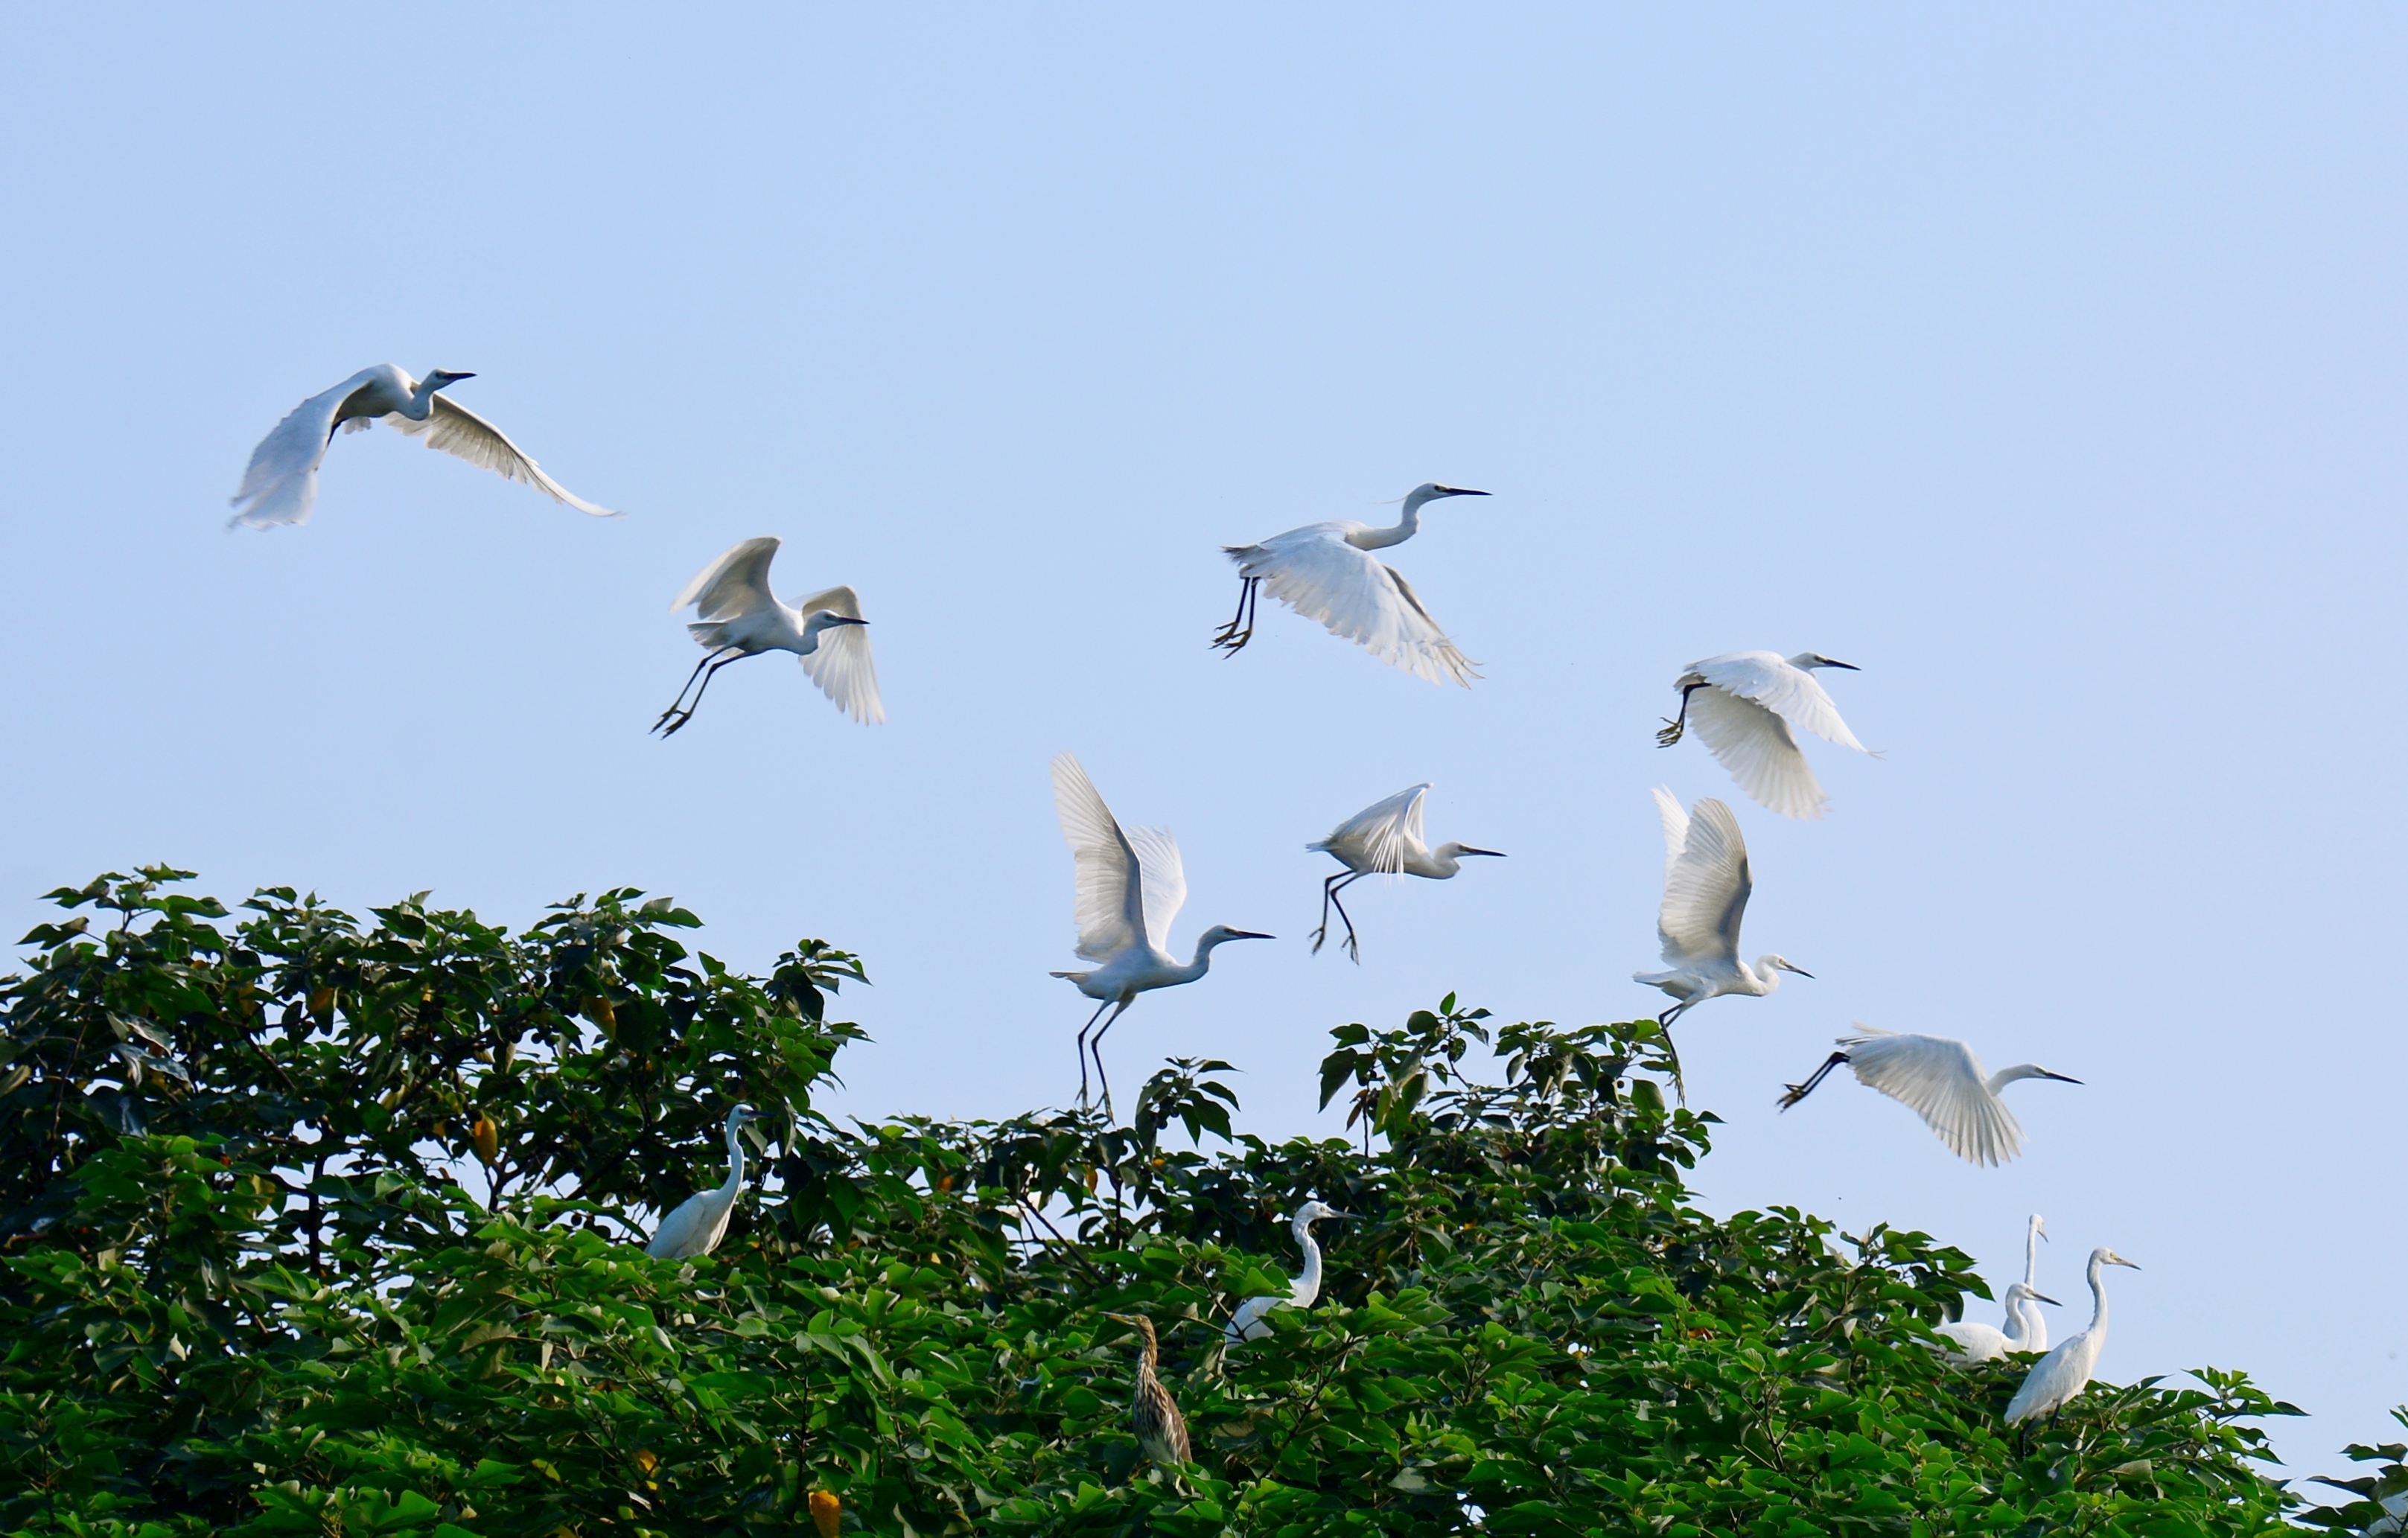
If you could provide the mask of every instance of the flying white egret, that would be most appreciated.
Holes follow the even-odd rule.
[[[1803,1085],[1790,1085],[1778,1104],[1784,1110],[1803,1101],[1836,1066],[1849,1064],[1860,1082],[1912,1107],[1952,1151],[1978,1165],[1996,1165],[2014,1159],[2021,1150],[2023,1133],[2000,1095],[2004,1086],[2029,1077],[2078,1084],[2082,1082],[2033,1063],[2019,1063],[1990,1075],[1967,1043],[1951,1038],[1891,1032],[1856,1021],[1856,1033],[1837,1040],[1844,1050],[1832,1053]]]
[[[851,587],[839,586],[810,595],[791,607],[777,600],[769,585],[768,571],[781,540],[767,536],[738,542],[695,577],[670,605],[670,613],[694,605],[700,618],[686,628],[708,653],[652,729],[666,737],[687,723],[715,672],[730,662],[774,649],[795,652],[813,683],[858,723],[878,723],[885,719],[859,599]]]
[[[363,431],[380,417],[406,434],[424,436],[427,445],[537,489],[580,512],[606,518],[620,515],[574,495],[546,474],[497,427],[437,392],[474,374],[438,369],[418,381],[392,364],[366,368],[336,387],[302,402],[256,447],[232,505],[238,510],[228,524],[260,528],[306,522],[314,503],[318,470],[336,430]]]
[[[1693,716],[1698,735],[1747,795],[1767,808],[1792,819],[1820,819],[1828,801],[1801,752],[1792,727],[1800,728],[1841,746],[1869,753],[1850,732],[1813,673],[1820,668],[1856,670],[1854,666],[1809,651],[1785,660],[1769,651],[1749,651],[1713,658],[1691,664],[1675,683],[1683,699],[1680,715],[1656,734],[1659,746],[1670,747],[1681,740]]]
[[[1225,1331],[1225,1343],[1229,1346],[1268,1335],[1271,1329],[1263,1319],[1272,1310],[1284,1307],[1310,1308],[1317,1299],[1323,1277],[1323,1253],[1311,1232],[1311,1225],[1317,1220],[1348,1218],[1352,1216],[1312,1199],[1301,1204],[1292,1218],[1291,1229],[1303,1257],[1303,1267],[1285,1296],[1265,1295],[1248,1299],[1238,1308]]]
[[[1658,1016],[1679,1084],[1679,1062],[1669,1034],[1670,1024],[1698,1003],[1725,994],[1764,997],[1777,990],[1779,972],[1813,976],[1777,953],[1767,953],[1752,967],[1738,958],[1741,926],[1753,881],[1743,838],[1731,810],[1721,800],[1700,799],[1686,815],[1669,790],[1654,790],[1667,845],[1666,878],[1658,926],[1667,972],[1634,974],[1634,981],[1657,988],[1680,1002]]]
[[[1340,824],[1327,838],[1307,845],[1308,850],[1328,853],[1347,868],[1325,880],[1321,925],[1313,933],[1312,954],[1324,945],[1330,909],[1335,906],[1347,930],[1346,950],[1359,963],[1359,945],[1354,928],[1337,894],[1366,874],[1409,875],[1434,879],[1450,879],[1458,873],[1460,856],[1503,857],[1500,853],[1449,841],[1433,850],[1425,842],[1424,804],[1431,784],[1425,782],[1379,802]]]
[[[1410,539],[1418,531],[1421,506],[1434,499],[1489,493],[1426,482],[1406,495],[1399,523],[1383,529],[1346,520],[1313,523],[1282,534],[1254,545],[1224,548],[1240,567],[1242,596],[1234,618],[1211,642],[1232,657],[1251,640],[1258,589],[1267,586],[1271,595],[1340,637],[1359,643],[1381,660],[1435,683],[1452,681],[1466,687],[1479,675],[1432,619],[1402,575],[1368,553]]]
[[[685,1259],[710,1253],[722,1242],[742,1185],[744,1158],[740,1129],[760,1118],[751,1107],[739,1104],[731,1110],[724,1124],[730,1171],[726,1182],[717,1189],[701,1191],[680,1204],[663,1219],[646,1250],[650,1256],[665,1259]]]
[[[2093,1373],[2107,1334],[2109,1310],[2100,1275],[2107,1264],[2141,1269],[2106,1247],[2093,1250],[2087,1264],[2087,1280],[2094,1298],[2094,1315],[2088,1326],[2050,1351],[2035,1365],[2009,1404],[2005,1419],[2012,1426],[2043,1414],[2052,1415],[2084,1391]]]
[[[1102,1038],[1140,992],[1196,981],[1208,972],[1212,950],[1226,941],[1273,937],[1215,924],[1199,935],[1191,962],[1180,964],[1167,951],[1170,925],[1187,897],[1179,847],[1168,829],[1140,827],[1125,833],[1073,755],[1064,752],[1051,761],[1056,808],[1063,835],[1074,853],[1076,954],[1101,964],[1093,971],[1055,971],[1049,975],[1072,981],[1083,995],[1101,1002],[1078,1035],[1082,1105],[1087,1098],[1088,1032],[1095,1031],[1092,1055],[1109,1115],[1111,1096],[1099,1052]]]
[[[2039,1315],[2033,1303],[2057,1303],[2020,1282],[2008,1285],[2003,1299],[2007,1317],[2005,1329],[1973,1321],[1956,1321],[1936,1326],[1936,1332],[1956,1343],[1956,1349],[1946,1354],[1946,1360],[1959,1365],[1996,1360],[2009,1352],[2039,1349],[2024,1337]]]

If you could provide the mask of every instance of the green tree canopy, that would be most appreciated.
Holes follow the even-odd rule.
[[[807,941],[754,978],[684,946],[694,916],[629,890],[572,901],[518,934],[409,899],[359,919],[288,890],[263,891],[235,914],[158,868],[53,894],[71,918],[36,930],[23,974],[0,984],[0,1530],[12,1533],[704,1534],[842,1530],[880,1533],[1581,1534],[2252,1533],[2286,1529],[2298,1499],[2267,1475],[2259,1417],[2290,1412],[2228,1371],[2093,1390],[2027,1437],[2000,1421],[2023,1365],[1943,1366],[1930,1328],[1988,1292],[1959,1251],[1903,1229],[1851,1234],[1788,1208],[1710,1218],[1691,1205],[1682,1176],[1707,1150],[1713,1117],[1667,1105],[1655,1024],[1498,1024],[1450,999],[1394,1029],[1338,1028],[1321,1089],[1350,1109],[1343,1139],[1233,1136],[1225,1062],[1174,1061],[1144,1085],[1125,1126],[1082,1112],[839,1126],[812,1104],[857,1028],[827,1018],[857,959]],[[635,1243],[662,1210],[719,1177],[721,1119],[738,1100],[760,1108],[761,1175],[715,1256],[656,1262]],[[1295,1267],[1284,1215],[1313,1195],[1358,1216],[1323,1228],[1329,1276],[1316,1307],[1273,1312],[1269,1338],[1225,1348],[1221,1322]],[[1112,1312],[1154,1320],[1196,1455],[1182,1469],[1145,1464],[1128,1423],[1134,1338]],[[2356,1528],[2384,1520],[2400,1457],[2384,1473],[2313,1519]]]

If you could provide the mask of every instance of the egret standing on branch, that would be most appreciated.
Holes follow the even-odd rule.
[[[2028,1351],[2041,1348],[2027,1338],[2029,1330],[2041,1320],[2034,1302],[2054,1303],[2057,1301],[2040,1294],[2021,1282],[2010,1284],[2004,1292],[2005,1329],[1972,1321],[1946,1322],[1936,1327],[1936,1332],[1956,1343],[1956,1349],[1946,1354],[1946,1360],[1960,1365],[1997,1360],[2010,1351]]]
[[[1658,928],[1667,972],[1633,974],[1636,982],[1660,989],[1679,1002],[1658,1016],[1679,1087],[1679,1062],[1669,1034],[1669,1025],[1699,1002],[1725,994],[1763,997],[1776,991],[1780,971],[1813,976],[1778,954],[1767,953],[1752,968],[1739,958],[1741,925],[1753,886],[1744,841],[1731,810],[1721,800],[1702,799],[1685,815],[1669,790],[1654,790],[1667,847],[1666,878]]]
[[[666,737],[686,725],[716,671],[733,662],[775,649],[795,652],[813,683],[858,723],[884,722],[872,655],[856,593],[843,585],[810,595],[791,608],[779,601],[769,587],[768,572],[781,541],[767,536],[743,541],[727,550],[690,582],[669,607],[672,613],[693,605],[700,619],[686,628],[708,653],[652,730]]]
[[[1125,833],[1073,755],[1066,752],[1051,761],[1057,817],[1074,857],[1077,955],[1102,964],[1093,971],[1050,973],[1073,982],[1082,993],[1100,1004],[1078,1035],[1082,1105],[1087,1101],[1088,1032],[1095,1031],[1092,1056],[1110,1115],[1111,1099],[1100,1055],[1101,1039],[1140,992],[1196,981],[1208,972],[1212,949],[1226,941],[1273,936],[1215,925],[1199,935],[1192,961],[1179,964],[1167,950],[1170,925],[1187,897],[1179,847],[1168,829],[1140,828]]]
[[[1420,508],[1430,500],[1488,492],[1426,483],[1406,495],[1399,523],[1381,529],[1352,521],[1326,521],[1291,530],[1255,545],[1224,548],[1240,567],[1242,595],[1234,618],[1211,642],[1232,657],[1252,639],[1258,590],[1267,585],[1271,595],[1343,638],[1359,643],[1381,660],[1435,683],[1455,682],[1466,687],[1480,675],[1436,624],[1402,575],[1368,553],[1409,540],[1418,531]]]
[[[730,1170],[725,1183],[717,1189],[699,1192],[680,1204],[662,1220],[646,1252],[660,1259],[687,1259],[710,1253],[722,1241],[742,1186],[744,1161],[741,1130],[759,1118],[750,1106],[738,1104],[730,1111],[725,1122],[725,1136]]]
[[[372,366],[298,406],[256,447],[232,505],[238,510],[228,524],[260,528],[306,522],[314,504],[318,470],[336,430],[363,431],[380,417],[408,434],[424,436],[429,449],[440,449],[515,481],[525,483],[584,513],[606,518],[620,515],[570,494],[495,426],[437,392],[474,374],[437,369],[417,381],[391,363]]]
[[[1784,660],[1768,651],[1751,651],[1717,657],[1691,664],[1675,683],[1682,695],[1681,714],[1657,733],[1658,746],[1670,747],[1681,740],[1693,715],[1698,734],[1742,789],[1761,805],[1791,819],[1820,819],[1828,801],[1799,749],[1793,726],[1864,753],[1814,675],[1814,669],[1831,667],[1856,671],[1855,666],[1810,652]]]
[[[2087,1265],[2087,1279],[2094,1297],[2094,1314],[2090,1325],[2049,1352],[2031,1371],[2009,1404],[2005,1417],[2008,1424],[2016,1425],[2040,1415],[2053,1415],[2086,1388],[2106,1337],[2109,1311],[2101,1279],[2102,1270],[2107,1264],[2141,1269],[2106,1247],[2093,1250]]]
[[[1249,1299],[1238,1308],[1225,1332],[1226,1345],[1234,1346],[1244,1340],[1259,1339],[1271,1333],[1264,1317],[1273,1310],[1285,1307],[1309,1308],[1316,1302],[1323,1276],[1323,1255],[1311,1232],[1311,1225],[1317,1220],[1348,1218],[1352,1217],[1315,1199],[1304,1203],[1292,1218],[1291,1230],[1303,1257],[1303,1267],[1285,1296],[1264,1295]]]
[[[1989,1075],[1968,1045],[1956,1039],[1891,1032],[1856,1022],[1856,1033],[1838,1040],[1843,1050],[1832,1053],[1803,1085],[1789,1085],[1778,1103],[1784,1111],[1804,1100],[1835,1067],[1847,1063],[1860,1082],[1913,1108],[1950,1149],[1976,1165],[1996,1165],[2014,1159],[2021,1151],[2023,1133],[1999,1093],[2006,1085],[2031,1077],[2078,1084],[2083,1082],[2028,1061]]]
[[[1313,933],[1312,953],[1316,954],[1325,941],[1330,908],[1335,906],[1347,930],[1346,950],[1359,963],[1359,947],[1355,930],[1337,894],[1366,874],[1408,875],[1434,879],[1450,879],[1458,873],[1460,856],[1503,857],[1497,852],[1451,842],[1431,850],[1426,843],[1423,810],[1429,783],[1423,783],[1369,806],[1339,826],[1326,839],[1307,845],[1308,850],[1328,853],[1347,869],[1326,879],[1320,927]]]
[[[2023,1315],[2024,1329],[2013,1349],[2022,1351],[2044,1351],[2048,1344],[2048,1332],[2045,1319],[2038,1308],[2028,1306]],[[2046,1237],[2042,1216],[2034,1213],[2028,1219],[2027,1248],[2027,1266],[2023,1283],[2027,1289],[2037,1289],[2036,1274],[2038,1244]]]

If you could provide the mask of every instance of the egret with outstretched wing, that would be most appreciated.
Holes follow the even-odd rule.
[[[1821,667],[1856,671],[1855,666],[1810,652],[1785,659],[1765,650],[1714,657],[1690,665],[1674,684],[1682,695],[1681,714],[1657,733],[1658,746],[1672,747],[1692,722],[1709,748],[1750,798],[1781,815],[1794,819],[1820,819],[1828,800],[1799,748],[1793,727],[1864,753],[1813,673]]]
[[[1667,972],[1634,974],[1634,981],[1659,989],[1679,1002],[1659,1016],[1679,1086],[1678,1052],[1672,1050],[1668,1026],[1696,1004],[1722,994],[1764,997],[1777,990],[1780,972],[1813,976],[1777,953],[1764,954],[1752,967],[1739,957],[1741,924],[1753,887],[1746,847],[1734,815],[1723,801],[1701,799],[1685,815],[1670,791],[1659,788],[1654,791],[1667,846],[1666,877],[1658,928]]]
[[[1499,853],[1451,841],[1433,849],[1426,843],[1423,812],[1429,783],[1423,783],[1372,805],[1340,825],[1327,838],[1307,845],[1308,850],[1328,853],[1347,868],[1325,880],[1321,924],[1313,933],[1312,951],[1317,954],[1325,941],[1329,912],[1334,905],[1347,931],[1346,948],[1351,959],[1360,961],[1357,933],[1338,895],[1348,886],[1368,874],[1408,875],[1432,879],[1450,879],[1459,872],[1461,856],[1502,857]]]
[[[1802,1101],[1834,1068],[1846,1063],[1863,1084],[1895,1099],[1915,1111],[1951,1151],[1978,1165],[1996,1165],[2014,1159],[2022,1149],[2023,1132],[2000,1094],[2006,1085],[2031,1077],[2078,1084],[2082,1082],[2027,1061],[1989,1075],[1971,1047],[1961,1040],[1884,1031],[1856,1021],[1856,1033],[1838,1039],[1842,1051],[1833,1052],[1803,1085],[1790,1085],[1779,1104],[1784,1110]]]
[[[692,605],[699,618],[686,628],[708,653],[652,729],[666,737],[686,725],[716,671],[731,662],[775,649],[796,652],[806,673],[828,698],[859,723],[879,723],[885,719],[859,598],[850,587],[830,588],[790,606],[778,601],[769,585],[769,567],[781,541],[766,536],[742,541],[724,553],[688,584],[669,606],[672,613]]]

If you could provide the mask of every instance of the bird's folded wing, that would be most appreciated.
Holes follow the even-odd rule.
[[[535,487],[565,505],[593,516],[616,517],[615,511],[582,500],[556,482],[496,427],[443,394],[436,394],[428,420],[420,423],[394,412],[384,419],[406,434],[424,437],[428,448],[442,450],[510,479]]]
[[[1052,762],[1057,815],[1064,837],[1074,854],[1075,896],[1074,914],[1079,934],[1075,952],[1083,959],[1102,962],[1146,937],[1140,862],[1130,844],[1074,756],[1065,752]]]
[[[768,582],[769,566],[782,542],[775,536],[764,536],[744,540],[724,552],[686,585],[668,607],[671,614],[693,604],[704,620],[719,620],[764,608],[775,599]]]
[[[1340,532],[1306,529],[1265,543],[1243,563],[1241,575],[1261,579],[1271,595],[1343,638],[1359,643],[1380,659],[1433,682],[1453,682],[1466,686],[1480,675],[1437,625],[1400,574],[1345,541]]]
[[[1753,888],[1744,843],[1734,817],[1725,803],[1709,797],[1692,806],[1683,848],[1669,869],[1658,922],[1667,963],[1736,958],[1743,911]]]
[[[1796,727],[1849,748],[1866,751],[1843,722],[1835,705],[1813,672],[1760,653],[1711,659],[1694,665],[1693,671],[1719,690],[1764,706]]]
[[[345,400],[362,386],[364,376],[356,376],[337,386],[305,400],[284,418],[256,447],[231,505],[238,510],[229,523],[259,528],[305,522],[312,510],[316,487],[315,477],[334,430],[337,413]]]
[[[1172,833],[1168,828],[1141,827],[1126,831],[1126,837],[1139,862],[1144,926],[1147,940],[1157,950],[1168,953],[1170,926],[1186,901],[1187,890],[1181,853]]]
[[[875,671],[868,627],[849,625],[824,629],[813,650],[798,659],[807,674],[821,690],[858,723],[882,723],[885,719]],[[858,598],[849,587],[838,587],[803,600],[799,607],[806,619],[814,612],[833,612],[851,618],[860,618]]]
[[[1356,814],[1340,826],[1328,838],[1327,844],[1356,843],[1366,850],[1369,861],[1366,870],[1384,874],[1401,874],[1409,847],[1426,847],[1424,833],[1424,805],[1430,784],[1425,783],[1386,798]]]
[[[1689,696],[1688,721],[1750,799],[1783,816],[1803,819],[1822,818],[1828,799],[1799,748],[1787,721],[1765,706],[1715,689],[1703,689]]]
[[[2021,1134],[2019,1126],[2001,1100],[1988,1091],[1981,1063],[1965,1042],[1917,1034],[1897,1034],[1859,1026],[1859,1033],[1841,1040],[1859,1081],[1904,1104],[1922,1117],[1937,1136],[1958,1156],[1982,1166],[2004,1163],[2020,1153]]]

